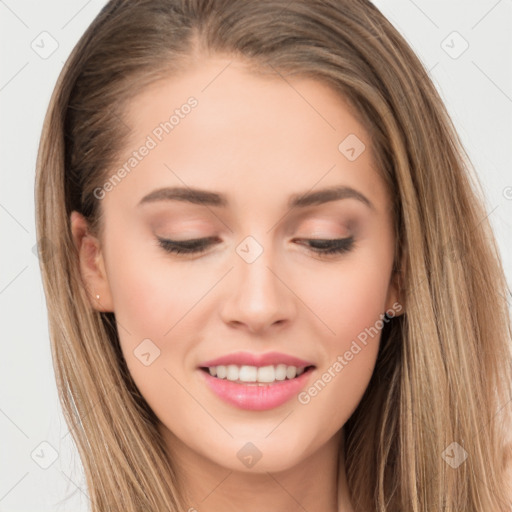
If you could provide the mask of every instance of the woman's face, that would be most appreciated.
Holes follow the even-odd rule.
[[[117,165],[96,193],[104,213],[104,229],[96,274],[82,262],[91,292],[101,296],[94,306],[115,313],[122,350],[134,382],[161,422],[161,429],[172,446],[181,446],[206,459],[233,470],[282,471],[305,459],[334,438],[359,403],[374,369],[385,311],[391,316],[401,310],[392,277],[394,239],[389,195],[371,159],[368,136],[341,98],[325,84],[311,79],[261,77],[249,73],[240,62],[211,57],[181,76],[152,85],[130,103],[126,121],[134,132]],[[74,233],[81,221],[73,214]],[[181,247],[182,253],[168,252]]]

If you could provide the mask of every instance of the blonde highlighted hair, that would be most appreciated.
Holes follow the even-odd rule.
[[[123,121],[124,108],[147,84],[185,72],[195,58],[202,55],[224,55],[243,60],[262,74],[269,69],[286,77],[312,77],[331,85],[354,108],[370,136],[372,153],[393,199],[396,246],[394,271],[399,273],[405,315],[393,319],[383,330],[376,368],[362,401],[345,426],[346,469],[353,506],[357,512],[484,512],[511,510],[512,502],[506,471],[512,460],[511,443],[506,438],[512,394],[511,324],[507,305],[508,292],[499,253],[487,218],[480,186],[444,106],[425,69],[404,39],[372,3],[366,0],[110,0],[76,44],[59,77],[45,119],[38,156],[35,192],[38,237],[44,243],[40,263],[47,303],[53,360],[61,403],[85,470],[92,511],[153,512],[187,510],[178,468],[165,455],[165,447],[157,429],[157,419],[132,381],[120,350],[114,314],[93,311],[80,274],[78,256],[70,231],[70,214],[75,209],[87,218],[93,231],[102,232],[101,206],[93,191],[109,176],[130,131]],[[467,452],[467,459],[454,470],[442,456],[454,441]]]

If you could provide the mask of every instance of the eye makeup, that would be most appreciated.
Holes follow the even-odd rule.
[[[166,252],[179,255],[188,254],[198,254],[204,252],[215,243],[216,237],[211,237],[181,241],[172,240],[164,238],[157,237],[158,245]],[[321,255],[342,254],[351,251],[355,243],[354,236],[337,239],[298,239],[307,244],[311,251]]]

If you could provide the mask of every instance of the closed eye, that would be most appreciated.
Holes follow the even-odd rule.
[[[353,248],[354,244],[354,236],[340,239],[307,239],[305,240],[309,245],[313,251],[319,253],[323,255],[335,254],[339,254],[344,253],[349,251]]]
[[[158,243],[166,252],[180,254],[194,254],[202,252],[212,245],[213,241],[217,238],[213,237],[199,239],[195,239],[183,241],[176,241],[167,239],[159,238],[158,236]]]
[[[158,245],[162,247],[166,252],[180,255],[189,254],[198,254],[203,252],[215,242],[219,238],[215,237],[211,237],[181,241],[177,241],[158,237]],[[298,239],[307,244],[311,251],[321,255],[325,255],[340,254],[348,252],[352,250],[355,242],[353,236],[340,239]]]

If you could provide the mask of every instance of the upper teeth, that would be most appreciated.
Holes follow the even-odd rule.
[[[300,375],[304,372],[304,367],[288,366],[284,364],[280,364],[275,366],[272,365],[261,367],[242,365],[243,366],[233,365],[221,365],[208,368],[210,375],[215,376],[221,379],[226,379],[232,381],[253,382],[270,383],[276,380],[281,381],[287,378],[292,379]]]

